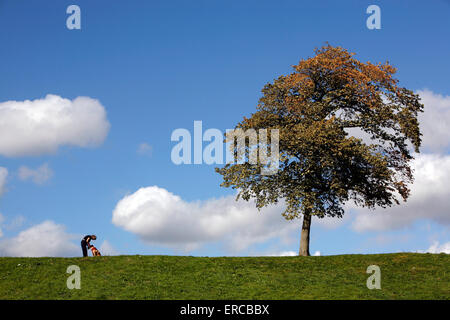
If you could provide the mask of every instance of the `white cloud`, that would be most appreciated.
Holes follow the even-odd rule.
[[[450,122],[450,96],[444,96],[433,92],[427,89],[417,91],[417,94],[421,97],[421,101],[424,105],[424,112],[418,114],[420,128],[422,135],[422,143],[421,150],[430,153],[444,153],[450,148],[450,140],[448,134],[448,125]],[[350,134],[363,140],[364,143],[374,143],[369,134],[357,128],[350,128],[345,130]],[[388,130],[388,132],[392,132],[392,130]]]
[[[427,89],[417,91],[420,96],[424,105],[424,112],[419,115],[419,121],[423,135],[422,137],[424,150],[430,152],[441,153],[446,151],[450,146],[450,140],[448,134],[448,125],[450,122],[450,96],[445,96],[434,93]]]
[[[137,153],[141,155],[146,155],[151,156],[152,154],[153,149],[152,146],[144,142],[145,143],[142,143],[138,146]]]
[[[178,196],[156,186],[139,189],[134,193],[125,197],[119,201],[113,212],[112,222],[116,225],[139,236],[144,241],[148,243],[168,246],[189,251],[207,242],[224,241],[229,251],[236,252],[242,251],[252,244],[261,243],[269,239],[277,237],[287,237],[289,232],[299,230],[299,223],[285,220],[281,215],[282,210],[279,205],[262,209],[259,213],[253,201],[234,201],[235,197],[231,196],[203,201],[189,202],[184,201]]]
[[[84,147],[97,146],[104,141],[108,133],[110,126],[106,116],[106,111],[99,101],[88,97],[78,97],[73,100],[66,99],[56,95],[49,95],[42,99],[19,101],[8,101],[0,103],[0,154],[8,157],[38,155],[56,152],[59,147],[65,145]]]
[[[109,241],[105,240],[104,240],[102,244],[99,248],[100,253],[104,256],[111,256],[118,255],[119,253],[110,243]]]
[[[65,232],[65,226],[56,224],[52,221],[46,221],[42,223],[29,228],[21,232],[16,236],[12,238],[7,238],[0,241],[0,256],[31,257],[58,256],[80,256],[81,249],[70,241],[75,237]]]
[[[422,151],[432,153],[415,155],[417,159],[412,163],[415,170],[415,181],[411,188],[411,195],[407,202],[397,206],[385,209],[378,208],[374,211],[356,208],[351,205],[345,207],[352,208],[359,214],[353,222],[353,228],[358,231],[375,231],[395,229],[407,226],[419,219],[429,219],[445,225],[450,224],[450,189],[447,185],[450,178],[450,156],[445,154],[450,146],[450,139],[448,135],[448,123],[450,123],[450,97],[434,93],[427,89],[417,91],[424,106],[424,112],[419,114],[419,121],[422,134]],[[362,139],[367,143],[371,141],[369,135],[356,130],[349,130],[349,133]]]
[[[5,191],[5,187],[8,174],[8,170],[6,168],[2,167],[0,167],[0,197]]]
[[[297,252],[293,251],[281,251],[281,252],[266,254],[263,256],[297,256],[298,254]]]
[[[298,256],[298,252],[292,251],[283,251],[276,253],[266,254],[266,256]],[[321,252],[319,251],[315,251],[313,255],[314,256],[320,256],[321,254]]]
[[[357,231],[376,231],[396,229],[410,225],[415,221],[419,219],[430,219],[438,223],[445,225],[450,225],[450,188],[447,187],[450,180],[450,155],[422,154],[418,154],[413,162],[415,181],[411,186],[411,193],[410,197],[406,203],[402,202],[399,206],[395,206],[385,209],[378,208],[373,211],[367,209],[353,208],[358,214],[353,222],[352,227]]]
[[[19,169],[18,174],[20,179],[24,181],[27,180],[31,179],[34,183],[39,184],[43,184],[47,181],[53,176],[53,172],[50,168],[47,163],[45,163],[36,169],[32,169],[26,166],[21,166]]]
[[[427,250],[423,251],[419,251],[419,252],[432,253],[443,253],[450,254],[450,242],[443,243],[441,246],[438,241],[435,241]]]

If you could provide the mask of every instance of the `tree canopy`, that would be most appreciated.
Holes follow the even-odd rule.
[[[283,216],[287,219],[293,219],[301,216],[340,217],[344,214],[343,204],[353,200],[357,205],[372,208],[377,206],[388,207],[408,198],[410,190],[408,185],[413,182],[411,163],[413,151],[419,152],[421,137],[418,120],[418,113],[424,111],[419,96],[412,91],[399,86],[399,82],[394,76],[397,70],[387,62],[375,64],[360,62],[344,48],[327,45],[315,50],[315,56],[298,63],[291,74],[279,77],[272,83],[265,84],[256,112],[236,125],[236,129],[279,129],[279,170],[271,175],[260,174],[264,164],[230,163],[215,170],[224,177],[222,186],[239,189],[238,196],[246,200],[254,197],[258,209],[284,199],[286,206]],[[267,147],[262,142],[249,140],[247,150]],[[363,132],[369,139],[365,139],[352,132]]]

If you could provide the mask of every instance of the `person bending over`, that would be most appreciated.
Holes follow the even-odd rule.
[[[93,240],[97,240],[96,235],[86,235],[81,241],[81,246],[83,254],[83,257],[87,257],[88,255],[88,250],[91,246],[90,241]]]

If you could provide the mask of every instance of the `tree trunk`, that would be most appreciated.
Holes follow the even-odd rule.
[[[301,233],[300,245],[299,256],[310,256],[309,248],[310,236],[311,219],[311,215],[309,214],[304,214],[303,223]]]

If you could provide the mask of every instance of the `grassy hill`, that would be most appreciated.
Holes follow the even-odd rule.
[[[349,255],[314,257],[221,257],[217,258],[173,256],[125,256],[86,258],[0,258],[0,299],[450,299],[450,255],[399,253],[397,254],[365,255]],[[381,290],[369,290],[366,286],[367,277],[366,268],[373,263],[381,268]],[[78,265],[81,270],[81,290],[67,290],[66,282],[69,275],[65,272],[69,265]]]

